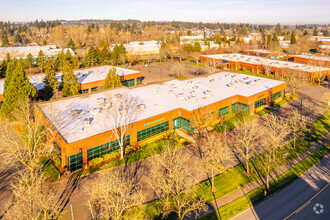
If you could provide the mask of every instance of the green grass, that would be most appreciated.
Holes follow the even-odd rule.
[[[45,175],[47,179],[48,180],[53,181],[57,179],[61,174],[59,170],[58,170],[50,159],[44,157],[39,159],[39,162],[42,168],[44,176]]]
[[[323,145],[308,157],[297,164],[289,170],[282,174],[278,177],[271,181],[270,182],[271,188],[273,193],[279,190],[291,182],[299,177],[316,164],[330,152],[330,148],[329,143]],[[241,197],[200,218],[202,220],[213,220],[220,219],[225,220],[230,218],[234,216],[255,204],[265,198],[263,192],[265,187],[260,187]]]
[[[288,101],[284,100],[279,101],[281,102],[275,103],[272,105],[276,108],[280,108],[279,107],[283,106],[283,105],[288,103]]]
[[[215,125],[214,129],[219,133],[225,132],[224,131],[224,126],[229,130],[233,130],[236,126],[234,125],[239,124],[240,120],[242,120],[242,117],[248,118],[249,122],[250,121],[256,118],[255,116],[245,115],[246,114],[241,115],[235,114],[237,115],[233,117],[220,123],[216,125]]]
[[[243,164],[227,171],[220,175],[214,177],[215,185],[217,192],[213,194],[210,191],[210,181],[208,180],[196,185],[196,192],[197,196],[204,196],[208,204],[222,197],[235,191],[240,187],[242,187],[258,179],[257,175],[246,176],[244,173],[245,169],[245,164]],[[307,149],[315,143],[315,141],[320,139],[327,133],[330,128],[330,124],[327,120],[327,115],[325,115],[312,124],[311,134],[307,133],[299,138],[296,143],[296,149],[293,149],[288,146],[288,150],[289,154],[286,158],[283,164],[291,160]],[[263,188],[259,188],[238,199],[220,208],[221,219],[227,219],[242,211],[264,198],[263,192]],[[329,150],[328,146],[326,150],[322,147],[317,150],[307,158],[299,163],[303,165],[297,165],[293,168],[291,170],[301,166],[299,174],[296,170],[295,172],[295,178],[303,172],[303,168],[307,169],[321,159]],[[144,210],[148,217],[153,218],[158,218],[158,210],[157,201],[154,201],[139,207]],[[255,169],[254,165],[257,165],[263,155],[260,155],[249,162],[251,170]],[[282,181],[276,185],[280,186],[281,184],[285,185],[284,181],[292,181],[292,175],[284,174],[291,177],[286,178],[279,176],[284,180],[273,180],[276,181]],[[201,219],[217,219],[218,213],[214,212]],[[265,175],[261,170],[260,172],[261,177]]]
[[[264,115],[269,113],[271,111],[267,109],[265,109],[257,113],[260,117]]]

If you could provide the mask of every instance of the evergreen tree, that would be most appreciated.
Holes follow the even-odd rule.
[[[201,46],[199,42],[195,42],[194,45],[194,51],[200,52],[201,50]]]
[[[36,89],[29,81],[24,71],[22,64],[15,59],[10,62],[7,69],[5,81],[4,92],[3,96],[4,98],[4,102],[1,109],[1,113],[8,118],[13,118],[12,111],[18,104],[21,100],[25,100],[27,98],[33,98],[36,94]]]
[[[219,34],[216,35],[215,43],[219,44],[219,48],[220,47],[222,42],[221,35]]]
[[[323,32],[323,36],[328,37],[329,37],[329,33],[328,30],[324,30]]]
[[[122,86],[121,79],[120,81],[120,76],[116,73],[116,69],[115,67],[111,67],[109,70],[109,71],[103,85],[103,89],[115,88],[121,86]]]
[[[33,68],[33,64],[34,60],[33,57],[31,53],[29,53],[26,58],[25,61],[24,67],[26,70],[28,67],[31,71],[32,66]]]
[[[316,26],[315,27],[313,32],[313,36],[318,36],[318,30]]]
[[[66,61],[63,63],[62,80],[62,84],[63,88],[62,89],[64,98],[65,97],[71,96],[79,94],[80,89],[80,85],[78,80],[75,74],[74,73],[72,66],[68,61]]]
[[[269,46],[270,45],[272,41],[272,37],[271,34],[268,34],[267,37],[267,46]]]
[[[14,38],[14,43],[22,43],[22,39],[19,33],[17,32]]]
[[[278,37],[276,33],[274,33],[273,36],[272,41],[275,42],[279,42],[279,41]]]
[[[56,79],[55,64],[55,60],[52,58],[50,58],[47,62],[45,66],[45,72],[46,76],[45,80],[46,86],[48,85],[50,86],[52,90],[57,90],[59,88],[58,81]]]
[[[9,42],[6,34],[3,34],[2,37],[2,43],[1,47],[8,47],[9,46]]]
[[[45,71],[44,70],[45,62],[45,56],[42,50],[40,50],[38,54],[37,61],[38,66],[41,68],[41,72]]]
[[[107,46],[103,46],[102,50],[100,52],[100,64],[108,64],[110,60],[111,55],[109,50]]]
[[[295,31],[293,31],[291,35],[291,39],[290,44],[296,44],[296,42]]]
[[[275,32],[277,35],[281,35],[281,28],[280,23],[278,23],[275,28]]]
[[[42,45],[42,46],[46,46],[47,44],[46,40],[44,38]]]
[[[68,42],[66,47],[69,48],[71,48],[73,50],[77,49],[76,48],[75,44],[72,38],[70,38]]]
[[[309,34],[306,29],[303,33],[303,37],[304,36],[310,35]]]

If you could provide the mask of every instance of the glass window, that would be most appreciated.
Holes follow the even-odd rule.
[[[93,92],[97,91],[97,87],[93,87],[92,89],[91,87],[91,92]]]
[[[157,125],[143,130],[138,132],[137,135],[137,141],[140,141],[148,138],[163,132],[168,130],[169,128],[169,123],[168,121]]]
[[[137,79],[137,85],[140,85],[142,81],[142,78],[140,77],[138,78]]]
[[[271,95],[271,99],[272,101],[280,97],[281,97],[282,93],[282,91],[278,91],[280,92],[277,92]]]
[[[118,141],[119,140],[115,140],[104,144],[88,150],[87,153],[88,157],[88,161],[98,157],[102,157],[104,155],[119,149],[120,147]],[[124,138],[124,146],[126,146],[130,144],[130,135],[129,135]]]
[[[257,101],[254,103],[254,107],[255,109],[261,106],[267,105],[266,104],[266,98],[262,98],[264,99],[261,99]]]
[[[3,102],[0,102],[0,109],[1,109]]]
[[[249,105],[248,105],[241,103],[237,102],[237,103],[232,104],[232,111],[233,113],[244,112],[249,113]]]
[[[229,111],[229,107],[228,106],[220,109],[219,110],[219,117],[220,117],[228,113]]]
[[[191,127],[190,122],[190,121],[182,117],[178,117],[178,118],[173,119],[173,127],[174,129],[178,129],[180,128],[186,131],[192,133],[194,129]]]
[[[122,81],[122,85],[129,87],[136,85],[135,84],[134,79],[132,79],[130,80]]]
[[[84,89],[86,90],[81,90],[81,94],[84,94],[89,92],[88,89]]]
[[[78,153],[78,154],[73,155],[69,157],[68,158],[68,163],[69,171],[72,172],[76,170],[81,169],[83,166],[83,158],[82,153]]]

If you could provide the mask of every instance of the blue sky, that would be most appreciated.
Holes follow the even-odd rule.
[[[279,22],[283,24],[327,23],[330,23],[330,0],[216,0],[144,0],[59,0],[0,0],[0,20],[5,21],[29,21],[37,19],[51,20],[58,19],[76,20],[77,19],[138,19],[144,21],[148,20],[165,21],[177,20],[184,21],[222,22],[263,23],[275,24]]]

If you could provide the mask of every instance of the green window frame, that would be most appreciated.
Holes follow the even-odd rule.
[[[142,81],[142,78],[140,77],[138,78],[137,79],[137,85],[140,85]]]
[[[107,154],[117,150],[121,148],[120,147],[117,139],[113,141],[109,142],[91,149],[87,150],[87,153],[88,161],[90,161],[95,158],[101,157]],[[124,146],[130,145],[130,135],[129,135],[125,137],[124,138]]]
[[[135,86],[135,80],[133,79],[128,80],[122,81],[122,85],[127,86],[125,87],[130,87]]]
[[[182,117],[178,117],[174,119],[173,120],[173,129],[182,129],[190,133],[193,132],[194,129],[192,128],[189,120]]]
[[[281,97],[282,95],[282,91],[279,91],[271,95],[271,99],[272,101],[276,99]]]
[[[0,105],[0,109],[1,109],[3,102],[1,100]]]
[[[68,168],[70,172],[72,172],[83,168],[83,157],[82,153],[79,153],[68,157]]]
[[[142,130],[138,132],[137,133],[137,140],[138,142],[153,136],[163,132],[169,130],[169,121],[162,123],[152,127]]]
[[[255,102],[254,104],[254,108],[257,109],[258,107],[266,105],[266,98],[262,98],[264,99],[261,99]]]
[[[237,113],[242,112],[249,113],[249,105],[244,104],[239,102],[232,104],[232,111],[233,113]]]
[[[89,90],[87,89],[83,90],[81,90],[81,94],[84,94],[89,92]]]
[[[97,87],[93,87],[92,89],[91,87],[91,92],[93,92],[97,91]]]
[[[219,114],[218,112],[219,117],[220,117],[228,113],[229,113],[229,108],[227,105],[226,107],[219,109]]]

